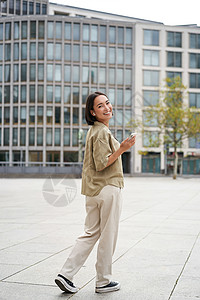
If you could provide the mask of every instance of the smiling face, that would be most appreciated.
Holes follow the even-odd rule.
[[[99,96],[95,98],[94,103],[93,110],[91,110],[91,114],[95,116],[97,121],[98,121],[106,125],[107,126],[109,125],[109,121],[112,117],[112,106],[110,102],[107,97],[103,95],[99,95]]]

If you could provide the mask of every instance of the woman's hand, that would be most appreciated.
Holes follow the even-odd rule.
[[[124,152],[126,151],[134,145],[136,140],[136,136],[134,136],[130,139],[129,137],[127,138],[123,141],[122,142],[120,145],[121,150]]]

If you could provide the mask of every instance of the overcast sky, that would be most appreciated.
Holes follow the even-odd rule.
[[[130,0],[120,0],[122,1],[114,0],[50,0],[50,2],[90,9],[100,11],[143,19],[161,22],[167,25],[177,25],[196,24],[200,27],[200,0],[181,1],[179,0],[136,0],[138,1]]]

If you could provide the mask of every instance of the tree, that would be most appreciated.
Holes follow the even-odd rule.
[[[171,79],[166,77],[166,82],[165,89],[161,91],[161,95],[163,95],[163,100],[160,100],[158,104],[153,106],[150,105],[146,111],[145,109],[145,116],[146,122],[151,123],[156,121],[156,126],[159,128],[160,136],[159,140],[160,144],[169,145],[174,148],[174,168],[173,179],[176,179],[177,175],[178,157],[178,153],[177,149],[181,147],[183,140],[190,137],[196,137],[200,132],[200,113],[194,108],[190,108],[184,104],[183,100],[186,95],[186,87],[182,83],[181,77],[176,77]],[[144,126],[143,129],[144,132]]]

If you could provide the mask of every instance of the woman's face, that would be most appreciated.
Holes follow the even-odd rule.
[[[97,120],[98,121],[103,123],[107,125],[109,124],[109,121],[112,117],[112,106],[110,102],[107,97],[103,95],[100,95],[95,98],[94,103],[93,110],[91,110],[91,114],[95,116]]]

